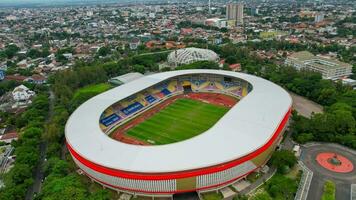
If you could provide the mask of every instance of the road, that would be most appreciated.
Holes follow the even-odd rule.
[[[352,161],[356,167],[356,153],[353,151],[339,145],[335,144],[314,144],[302,147],[302,153],[300,158],[307,167],[314,173],[310,187],[307,199],[308,200],[322,199],[321,198],[323,191],[323,187],[326,180],[332,180],[336,185],[336,200],[350,200],[351,186],[352,183],[356,183],[356,169],[349,173],[335,173],[323,168],[319,165],[315,159],[316,155],[322,152],[334,152],[345,156]]]
[[[34,195],[39,193],[41,189],[42,183],[43,178],[44,180],[44,175],[43,166],[45,162],[46,157],[47,143],[46,141],[42,141],[39,146],[40,150],[40,158],[38,163],[33,174],[34,178],[34,181],[33,185],[29,188],[26,195],[25,200],[32,200],[34,197]],[[51,91],[50,90],[49,101],[49,106],[48,117],[46,123],[50,122],[53,116],[54,105],[54,101],[55,97],[53,92]]]
[[[174,50],[165,50],[165,51],[151,52],[144,53],[140,54],[138,54],[138,56],[149,55],[159,54],[168,52],[172,52]]]

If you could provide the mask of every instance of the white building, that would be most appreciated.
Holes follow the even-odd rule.
[[[10,21],[14,21],[17,20],[17,17],[13,15],[8,15],[10,16],[6,16],[6,20]]]
[[[149,13],[149,18],[154,18],[152,19],[156,18],[156,14],[154,13]]]
[[[220,28],[226,28],[227,26],[227,21],[225,19],[215,18],[210,18],[205,20],[205,25],[212,26]]]
[[[293,67],[299,70],[303,69],[307,69],[312,71],[319,72],[322,76],[322,78],[327,79],[337,79],[346,77],[352,74],[352,65],[333,59],[320,56],[315,56],[311,53],[306,51],[300,51],[302,52],[293,53],[292,55],[288,56],[286,60],[285,59],[285,64]]]
[[[322,22],[324,19],[324,14],[322,13],[316,13],[315,17],[314,18],[314,22],[317,23]]]
[[[18,102],[21,101],[26,101],[28,100],[35,95],[35,92],[30,90],[30,89],[23,85],[19,85],[21,86],[16,87],[12,92],[13,99]]]

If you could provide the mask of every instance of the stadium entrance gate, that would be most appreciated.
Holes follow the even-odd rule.
[[[188,93],[192,92],[191,85],[185,85],[187,86],[183,86],[184,92],[184,93]]]

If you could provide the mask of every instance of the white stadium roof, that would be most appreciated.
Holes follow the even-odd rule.
[[[92,98],[80,106],[71,116],[66,125],[65,133],[68,144],[81,156],[92,162],[109,168],[140,173],[153,173],[174,172],[209,167],[234,160],[253,152],[269,141],[284,117],[291,107],[292,101],[288,93],[278,85],[258,77],[241,73],[217,70],[182,70],[155,74],[147,76],[117,87]],[[253,87],[252,91],[227,112],[215,125],[205,132],[193,138],[179,142],[165,145],[147,146],[133,145],[114,140],[103,133],[99,126],[99,119],[103,111],[116,102],[164,80],[180,75],[202,73],[230,76],[242,79],[250,83]]]
[[[179,49],[172,52],[168,55],[168,62],[172,64],[176,64],[175,63],[179,65],[184,64],[189,64],[198,61],[218,61],[219,57],[214,51],[208,49],[204,49],[191,47],[192,48],[189,48]]]

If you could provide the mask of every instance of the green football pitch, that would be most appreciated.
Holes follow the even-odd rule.
[[[210,104],[195,100],[183,98],[177,100],[168,106],[152,116],[145,121],[133,127],[127,131],[127,135],[142,141],[145,141],[154,145],[159,145],[172,143],[188,139],[200,134],[207,130],[219,120],[230,108]]]

